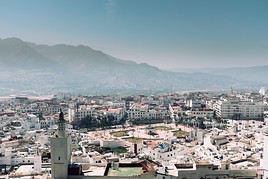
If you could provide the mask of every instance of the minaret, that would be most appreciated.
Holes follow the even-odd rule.
[[[58,127],[56,134],[51,139],[51,169],[52,179],[64,179],[68,178],[68,166],[70,162],[71,156],[71,140],[70,136],[66,133],[64,115],[62,111],[59,113]]]
[[[58,129],[57,134],[58,132],[58,137],[65,137],[66,136],[65,125],[64,115],[62,111],[60,111],[58,123]]]

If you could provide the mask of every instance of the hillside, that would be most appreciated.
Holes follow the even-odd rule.
[[[86,94],[119,93],[148,92],[158,92],[184,90],[209,89],[227,89],[231,86],[243,88],[261,87],[263,83],[252,82],[246,79],[238,79],[224,74],[209,74],[202,72],[185,73],[179,72],[171,72],[162,70],[144,63],[140,64],[131,61],[127,61],[116,58],[99,51],[93,49],[87,46],[81,45],[77,46],[61,44],[52,46],[44,45],[38,45],[33,43],[25,42],[16,38],[10,38],[6,39],[0,39],[0,81],[1,85],[0,92],[33,91],[40,93],[71,92]]]

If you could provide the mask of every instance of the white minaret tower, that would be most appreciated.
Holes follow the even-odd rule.
[[[54,137],[51,138],[51,169],[52,179],[64,179],[68,178],[68,166],[70,162],[71,156],[71,141],[70,136],[66,133],[64,115],[62,111],[61,111],[59,116],[58,125],[58,129]]]

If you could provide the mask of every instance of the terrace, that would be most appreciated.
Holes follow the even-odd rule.
[[[178,138],[184,138],[188,136],[189,136],[189,132],[188,132],[181,130],[176,130],[174,131],[173,132],[174,136],[176,136]]]

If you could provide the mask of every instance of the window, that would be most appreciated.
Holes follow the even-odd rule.
[[[58,157],[58,160],[60,160],[60,157]]]

